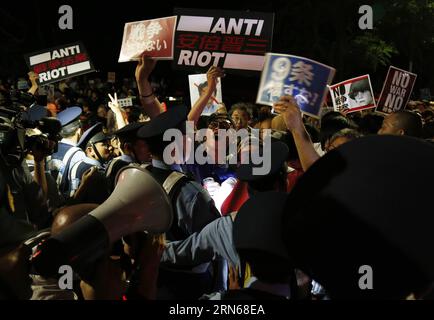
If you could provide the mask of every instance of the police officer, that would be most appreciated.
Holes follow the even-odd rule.
[[[95,167],[102,172],[113,155],[113,149],[110,142],[111,138],[102,132],[102,123],[97,123],[86,131],[80,139],[77,145],[80,148],[85,151],[86,157],[76,163],[71,167],[70,176],[71,185],[70,190],[70,196],[72,196],[79,186],[84,173],[93,167]]]
[[[152,157],[152,164],[147,168],[155,179],[166,189],[174,209],[174,219],[171,229],[166,234],[168,241],[184,240],[191,234],[202,229],[207,224],[220,216],[211,198],[201,185],[189,179],[183,174],[173,170],[163,157],[164,151],[169,142],[163,140],[163,134],[167,129],[178,128],[185,133],[185,122],[187,115],[187,108],[183,106],[177,106],[161,114],[143,125],[138,131],[138,137],[145,140]],[[166,289],[164,298],[187,298],[196,299],[211,287],[210,275],[207,271],[209,264],[203,264],[195,268],[180,269],[175,265],[170,265],[160,269],[159,284],[161,291]]]
[[[114,190],[115,180],[116,176],[120,169],[132,163],[150,163],[151,159],[148,147],[145,141],[137,137],[138,130],[143,126],[143,122],[133,122],[120,129],[115,132],[115,136],[119,139],[119,144],[122,155],[113,159],[112,159],[107,166],[105,173],[108,180],[109,180],[110,190]]]
[[[79,118],[82,112],[81,108],[77,107],[70,107],[57,114],[57,119],[62,123],[62,129],[60,133],[63,138],[58,145],[58,151],[52,154],[47,164],[48,169],[56,181],[60,191],[65,198],[69,198],[71,181],[69,180],[71,168],[78,162],[84,159],[86,156],[83,150],[76,146],[81,134],[81,126]]]

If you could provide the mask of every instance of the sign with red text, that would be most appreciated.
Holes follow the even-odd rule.
[[[227,72],[249,73],[262,71],[265,53],[271,51],[273,31],[274,14],[272,13],[214,10],[188,9],[175,8],[175,12],[179,17],[176,30],[175,41],[174,67],[180,69],[199,70],[205,72],[211,65],[223,67]]]
[[[405,109],[408,101],[413,90],[413,87],[416,81],[417,75],[413,73],[391,66],[390,66],[387,74],[377,106],[376,111],[383,113],[390,113]]]
[[[369,75],[364,75],[359,77],[354,78],[329,86],[329,89],[332,99],[334,110],[343,113],[349,113],[376,107],[375,102],[374,95],[371,84]]]
[[[33,71],[39,75],[39,84],[44,85],[57,82],[69,78],[95,71],[94,67],[84,46],[81,42],[65,45],[64,45],[24,55],[26,62],[30,70]]]
[[[136,61],[139,60],[141,55],[143,54],[154,59],[169,60],[173,58],[173,47],[174,35],[177,18],[176,16],[126,23],[124,29],[122,45],[118,62]]]

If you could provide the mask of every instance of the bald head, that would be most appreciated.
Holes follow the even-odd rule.
[[[420,137],[422,126],[422,122],[421,117],[417,114],[411,111],[406,110],[402,110],[391,114],[384,118],[382,126],[378,132],[378,134],[400,135],[404,135],[416,137]]]
[[[51,235],[54,236],[58,234],[62,231],[67,227],[86,215],[99,206],[96,204],[79,204],[62,208],[55,217],[52,224],[51,231]]]

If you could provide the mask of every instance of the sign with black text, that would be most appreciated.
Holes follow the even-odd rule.
[[[38,74],[39,76],[39,84],[42,85],[58,82],[65,79],[95,71],[92,63],[81,41],[76,43],[59,46],[28,54],[25,55],[26,62],[30,70]]]
[[[345,114],[372,108],[376,107],[373,91],[369,75],[365,75],[354,78],[329,86],[329,89],[333,104],[334,111],[341,112]]]
[[[390,113],[395,112],[401,110],[405,108],[412,92],[417,76],[416,74],[391,66],[390,65],[382,90],[377,106],[376,111],[384,113]]]
[[[235,71],[249,73],[261,71],[264,63],[264,55],[267,51],[271,51],[274,17],[273,13],[209,10],[176,8],[174,13],[178,15],[178,22],[175,37],[174,67],[179,69],[198,70],[205,71],[212,65],[221,67],[230,72]]]

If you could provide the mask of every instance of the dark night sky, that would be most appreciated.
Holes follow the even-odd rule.
[[[214,9],[245,10],[269,12],[274,11],[270,3],[263,1],[240,1],[217,1],[217,6],[190,4],[184,1],[155,1],[150,8],[151,1],[123,0],[116,5],[98,1],[43,1],[32,0],[23,2],[2,1],[0,5],[0,38],[1,42],[0,71],[0,76],[23,75],[27,72],[23,54],[79,40],[83,42],[97,70],[101,70],[101,77],[105,79],[107,71],[116,71],[118,76],[133,76],[136,63],[117,63],[122,39],[123,30],[125,22],[143,20],[172,15],[174,7]],[[59,15],[58,10],[62,4],[69,4],[73,9],[73,30],[60,30],[58,26]],[[160,61],[155,71],[157,76],[166,75],[171,71],[170,61]],[[259,77],[242,77],[241,79],[253,94],[257,89],[259,78]],[[173,81],[178,83],[173,86],[186,85],[185,77],[187,73],[177,71],[177,77],[171,77]],[[235,77],[228,81],[240,82],[239,77]]]
[[[173,7],[257,11],[275,13],[273,47],[272,51],[300,55],[333,65],[327,58],[328,52],[323,52],[323,56],[317,54],[311,56],[315,45],[309,43],[309,34],[300,34],[300,38],[306,38],[301,42],[309,45],[298,45],[298,50],[293,50],[285,39],[291,30],[291,14],[306,15],[306,25],[310,24],[308,13],[296,11],[295,6],[303,1],[287,0],[233,0],[207,1],[200,5],[196,2],[168,0],[124,0],[116,2],[117,4],[91,0],[64,1],[56,0],[47,1],[37,0],[22,1],[12,0],[3,0],[0,4],[0,77],[23,75],[27,72],[23,54],[80,40],[84,43],[97,70],[101,70],[100,74],[96,73],[90,76],[98,76],[105,79],[107,71],[116,71],[118,77],[132,77],[134,73],[135,63],[117,63],[125,22],[143,20],[173,15]],[[224,94],[229,91],[238,92],[240,99],[254,100],[259,81],[259,73],[257,77],[230,76],[223,81]],[[173,83],[173,87],[189,85],[186,79],[187,73],[180,71],[172,72],[170,61],[160,61],[155,71],[155,75],[168,77]],[[58,26],[59,15],[58,10],[62,4],[71,5],[74,11],[74,30],[60,30]],[[320,29],[322,40],[328,45],[336,36],[327,28],[337,11],[332,9],[327,13],[322,13],[324,18]],[[334,82],[370,72],[357,64],[357,75],[337,69]],[[371,77],[375,90],[380,90],[387,68],[382,66]],[[365,2],[353,0],[354,8],[350,7],[348,14],[357,28],[357,6]],[[397,55],[391,63],[403,68],[408,68],[408,61]],[[331,9],[341,3],[336,0],[329,0]],[[282,12],[282,7],[289,7],[291,12]],[[309,4],[315,9],[315,0],[310,0]],[[418,82],[422,84],[423,78],[421,73]],[[299,38],[293,38],[298,42]]]

